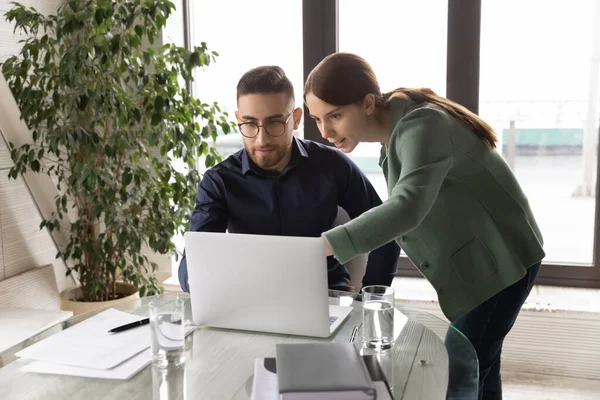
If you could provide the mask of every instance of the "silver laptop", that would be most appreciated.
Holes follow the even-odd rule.
[[[193,320],[196,325],[286,334],[320,337],[329,337],[352,311],[352,307],[329,305],[326,258],[321,238],[198,232],[188,232],[184,235]]]

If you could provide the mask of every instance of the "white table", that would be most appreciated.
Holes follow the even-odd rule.
[[[173,399],[183,392],[188,399],[228,399],[245,400],[250,398],[254,359],[261,357],[274,357],[276,343],[289,343],[327,341],[348,341],[353,328],[360,324],[362,316],[360,302],[353,299],[352,294],[341,292],[330,292],[334,302],[345,305],[351,302],[354,309],[348,318],[331,338],[322,339],[207,328],[199,328],[186,339],[186,362],[184,368],[174,369],[162,373],[148,366],[129,381],[105,380],[66,376],[44,375],[24,372],[20,369],[31,361],[14,358],[14,353],[32,343],[84,320],[93,314],[83,314],[72,318],[31,339],[26,343],[12,348],[10,353],[1,354],[5,364],[0,370],[0,399],[87,399],[152,399],[153,390],[172,394],[166,398]],[[431,315],[406,306],[397,306],[400,317],[396,317],[398,334],[393,350],[378,358],[393,387],[395,399],[419,399],[430,400],[450,398],[476,399],[477,389],[477,360],[473,349],[464,336],[449,327],[447,343],[427,326],[439,325],[442,321]],[[147,314],[147,304],[151,298],[144,298],[119,305],[114,308],[138,314]],[[359,346],[361,334],[360,330],[355,343]],[[176,297],[175,293],[161,296]]]

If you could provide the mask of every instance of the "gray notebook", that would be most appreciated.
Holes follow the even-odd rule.
[[[362,359],[354,345],[350,343],[306,343],[304,344],[277,344],[276,349],[276,356],[279,391],[281,400],[335,399],[354,400],[372,400],[376,398],[376,391],[367,369]]]

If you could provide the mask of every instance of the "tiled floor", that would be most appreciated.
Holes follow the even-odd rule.
[[[503,388],[505,400],[596,400],[600,399],[600,370],[599,373],[599,380],[591,380],[540,375],[503,372]]]

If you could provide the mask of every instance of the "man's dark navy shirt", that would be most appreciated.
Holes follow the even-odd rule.
[[[293,138],[293,154],[289,164],[281,173],[259,169],[250,159],[245,149],[239,151],[206,172],[199,186],[195,208],[191,216],[190,231],[226,232],[237,233],[311,237],[320,237],[322,233],[332,228],[340,205],[352,219],[380,204],[381,200],[369,181],[354,163],[344,154],[333,148],[310,141]],[[365,275],[362,282],[363,286],[372,285],[390,285],[395,274],[400,248],[392,241],[370,253]],[[350,282],[350,276],[346,268],[338,263],[333,257],[328,257],[328,284],[331,289],[346,287]],[[185,253],[179,267],[179,280],[183,290],[189,291]]]

